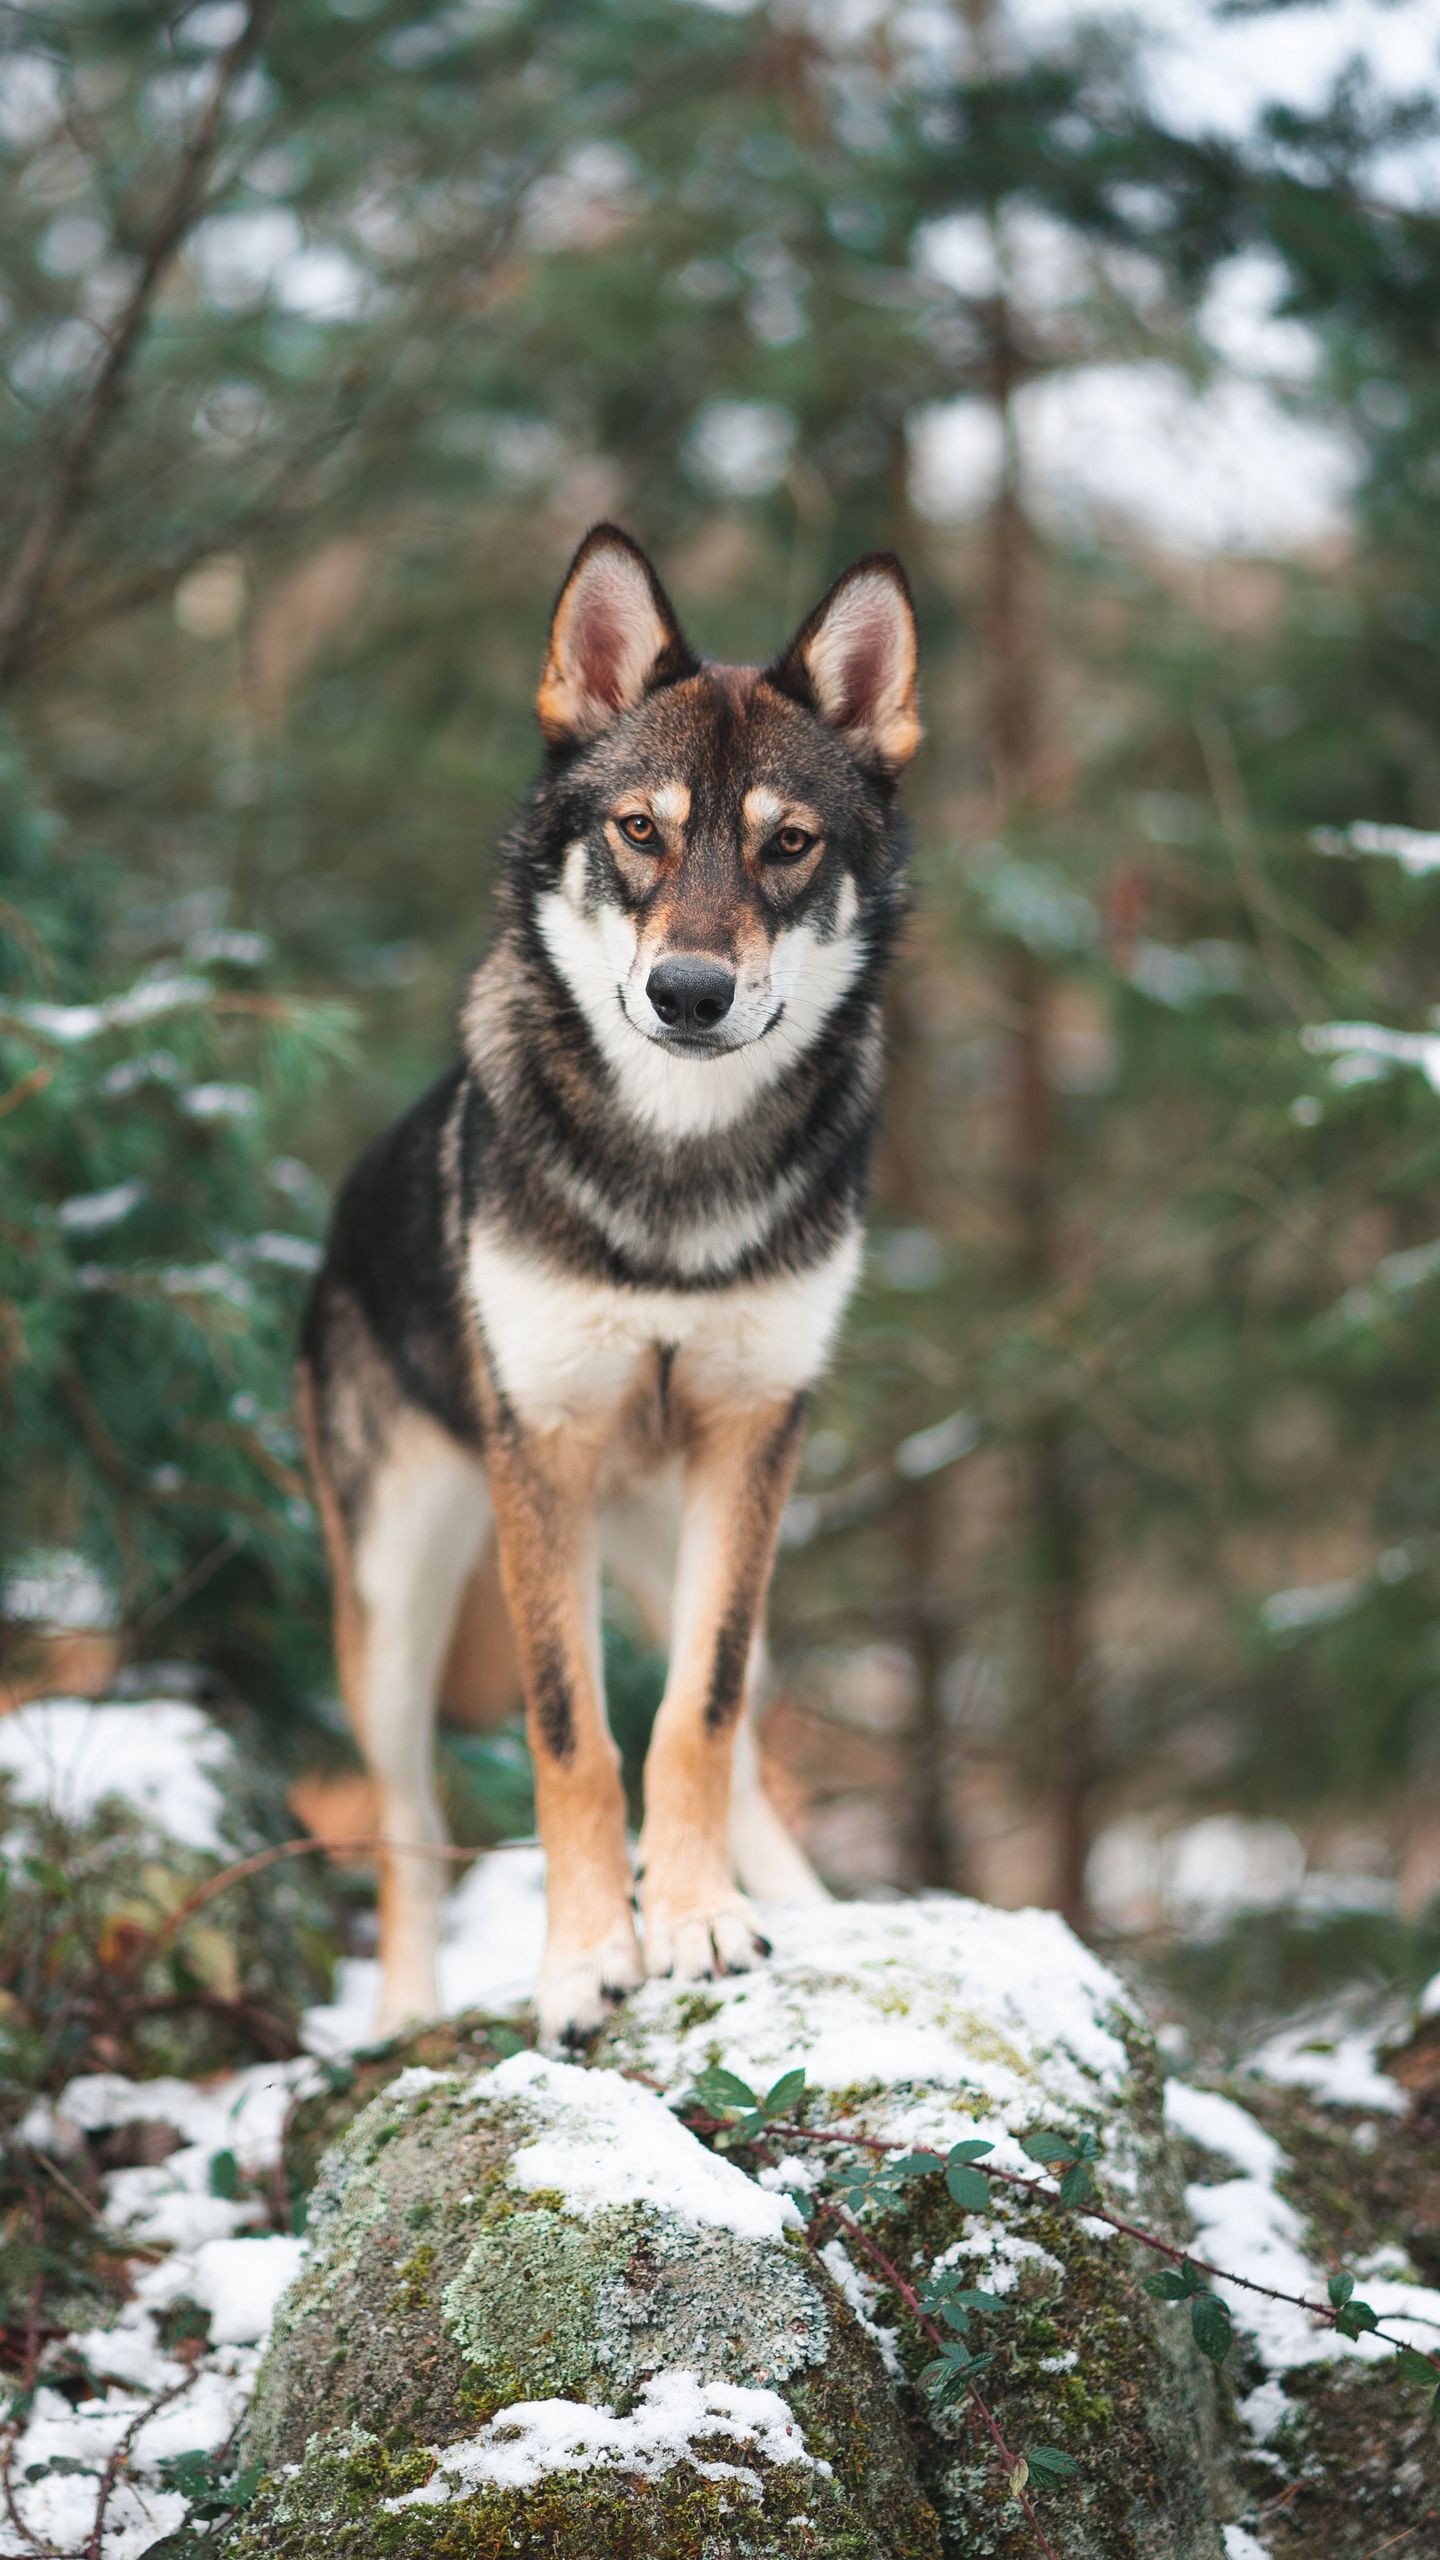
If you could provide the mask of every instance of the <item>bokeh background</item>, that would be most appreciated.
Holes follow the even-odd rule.
[[[1065,0],[668,0],[59,1],[0,10],[0,1517],[6,1693],[206,1681],[268,1724],[314,1817],[364,1830],[332,1694],[318,1549],[288,1406],[290,1345],[330,1190],[352,1154],[450,1056],[461,973],[485,943],[497,838],[536,759],[530,702],[553,587],[587,523],[616,515],[650,546],[701,648],[766,656],[855,552],[894,545],[912,570],[923,630],[928,738],[912,782],[917,908],[891,1006],[892,1068],[868,1274],[817,1417],[775,1593],[771,1782],[841,1889],[932,1884],[1059,1905],[1089,1931],[1194,1944],[1250,1981],[1335,1939],[1394,1973],[1433,1970],[1440,1871],[1440,695],[1440,29],[1428,0],[1086,10]],[[529,1789],[518,1725],[445,1744],[451,1810],[465,1838],[524,1830]],[[633,1759],[658,1672],[617,1614],[611,1693]]]

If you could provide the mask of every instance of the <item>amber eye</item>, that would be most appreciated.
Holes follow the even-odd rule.
[[[654,820],[647,813],[635,812],[619,818],[616,822],[622,834],[630,844],[642,847],[648,847],[654,844],[657,832]]]
[[[798,826],[790,825],[780,829],[773,838],[768,849],[771,858],[784,863],[794,863],[801,859],[813,846],[815,839],[811,833]]]

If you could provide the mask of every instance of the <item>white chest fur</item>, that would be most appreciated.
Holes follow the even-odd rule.
[[[852,1230],[824,1261],[803,1272],[709,1291],[638,1291],[565,1275],[541,1258],[518,1248],[494,1228],[481,1227],[472,1238],[468,1262],[475,1305],[501,1388],[517,1412],[539,1430],[557,1428],[580,1416],[619,1409],[658,1348],[673,1346],[677,1375],[694,1394],[728,1402],[760,1402],[805,1389],[821,1374],[862,1258],[859,1230]]]

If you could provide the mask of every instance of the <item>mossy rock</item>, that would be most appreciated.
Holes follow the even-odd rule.
[[[324,2155],[376,2095],[408,2069],[419,2067],[439,2071],[471,2071],[489,2068],[527,2042],[532,2032],[524,2021],[472,2010],[410,2029],[340,2061],[327,2061],[316,2067],[319,2084],[293,2108],[285,2133],[285,2167],[292,2198],[306,2197],[315,2184]]]
[[[1235,2299],[1239,2333],[1231,2362],[1241,2418],[1264,2428],[1260,2438],[1241,2435],[1235,2449],[1236,2509],[1255,2515],[1257,2536],[1274,2560],[1322,2552],[1325,2560],[1365,2560],[1383,2548],[1440,2548],[1440,2438],[1430,2391],[1394,2371],[1382,2350],[1365,2345],[1344,2349],[1318,2324],[1297,2321],[1288,2354],[1272,2334],[1263,2354],[1242,2297]],[[1412,2288],[1418,2288],[1415,2345],[1434,2349],[1435,2286],[1440,2275],[1440,2174],[1426,2105],[1380,2114],[1328,2103],[1308,2092],[1248,2076],[1231,2079],[1224,2093],[1278,2148],[1272,2182],[1321,2298],[1326,2272],[1342,2266],[1354,2272],[1356,2298],[1373,2298],[1386,2327],[1394,2331]],[[1197,2185],[1222,2183],[1236,2175],[1234,2157],[1196,2152]]]
[[[429,2551],[571,2555],[812,2554],[838,2560],[939,2560],[940,2535],[881,2356],[804,2237],[794,2206],[704,2150],[655,2096],[617,2075],[520,2055],[479,2074],[409,2070],[378,2093],[328,2156],[313,2202],[308,2263],[280,2309],[239,2454],[267,2476],[233,2546],[242,2555]]]
[[[11,1878],[5,1925],[9,2003],[0,2026],[0,2078],[11,2039],[31,2080],[44,2068],[43,2042],[59,2014],[72,2021],[63,2067],[120,2069],[130,2077],[192,2076],[295,2051],[300,2013],[328,1996],[341,1933],[338,1888],[323,1857],[287,1858],[239,1879],[176,1926],[169,1925],[194,1890],[222,1870],[295,1836],[282,1780],[243,1715],[222,1720],[186,1697],[107,1702],[34,1701],[0,1723],[0,1848]]]
[[[763,2092],[787,2068],[806,2069],[805,2124],[833,2137],[829,2148],[792,2147],[813,2200],[872,2155],[833,2147],[841,2131],[941,2154],[966,2137],[992,2141],[994,2163],[1048,2185],[1019,2142],[1038,2129],[1093,2137],[1099,2193],[1120,2217],[1183,2240],[1188,2230],[1161,2118],[1161,2074],[1150,2033],[1116,1980],[1051,1913],[1003,1913],[941,1896],[915,1903],[774,1914],[775,1957],[764,1969],[690,1993],[648,1984],[606,2028],[599,2054],[679,2090],[716,2064]],[[1081,2467],[1061,2490],[1037,2491],[1046,2534],[1068,2560],[1221,2560],[1223,2384],[1218,2387],[1185,2325],[1166,2315],[1142,2288],[1154,2261],[1121,2236],[1051,2202],[995,2187],[986,2210],[961,2209],[935,2173],[863,2202],[858,2215],[870,2238],[917,2291],[952,2270],[1001,2299],[1004,2310],[978,2316],[972,2343],[995,2356],[983,2384],[1012,2447],[1053,2446]],[[919,2379],[935,2350],[900,2313],[860,2239],[826,2249],[842,2280],[892,2332],[907,2423],[953,2560],[1027,2560],[1035,2541],[970,2410],[938,2411]]]

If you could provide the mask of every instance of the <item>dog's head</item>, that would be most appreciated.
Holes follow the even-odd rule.
[[[535,867],[525,886],[550,960],[632,1099],[652,1098],[646,1116],[689,1126],[721,1121],[813,1040],[887,939],[897,900],[896,780],[918,745],[915,618],[902,569],[889,554],[863,558],[836,582],[783,653],[764,670],[704,664],[692,652],[650,563],[625,533],[602,524],[583,541],[557,600],[537,707],[550,754],[521,862]]]

